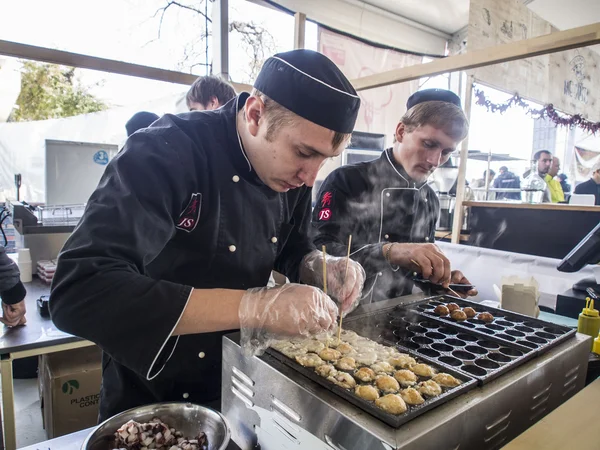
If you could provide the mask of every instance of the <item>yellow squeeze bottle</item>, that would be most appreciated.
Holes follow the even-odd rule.
[[[586,307],[582,311],[579,316],[578,321],[578,325],[577,332],[585,334],[590,336],[595,339],[599,334],[600,330],[600,314],[598,310],[594,308],[594,301],[588,297],[586,299]],[[593,340],[590,344],[590,351],[593,345]]]
[[[598,355],[600,355],[600,332],[599,335],[594,339],[592,348],[592,352]]]

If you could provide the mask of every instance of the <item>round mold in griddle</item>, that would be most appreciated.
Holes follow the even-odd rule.
[[[485,376],[488,372],[484,369],[474,365],[462,365],[461,370],[466,372],[472,375],[479,376]]]
[[[546,344],[547,342],[547,340],[543,338],[536,336],[527,336],[525,339],[530,342],[532,342],[538,344]]]
[[[495,320],[494,322],[495,324],[507,327],[512,327],[515,325],[514,323],[502,320]]]
[[[444,342],[454,348],[459,347],[464,347],[466,344],[466,342],[455,338],[446,338]]]
[[[474,318],[470,318],[472,319],[468,319],[468,322],[473,324],[480,325],[485,325],[485,323],[487,323],[482,320]]]
[[[472,360],[477,359],[475,355],[469,352],[462,350],[456,350],[452,352],[452,355],[457,358],[464,360]]]
[[[407,330],[414,333],[422,334],[428,331],[427,330],[427,329],[418,325],[412,325],[408,327]]]
[[[478,345],[487,349],[491,349],[494,350],[499,348],[500,346],[499,344],[491,341],[485,340],[481,340],[477,342]]]
[[[389,321],[389,325],[394,328],[402,328],[406,326],[406,322],[402,319],[400,318],[396,318]]]
[[[394,332],[391,330],[387,330],[383,329],[379,335],[380,338],[390,341],[391,340],[395,341],[396,339],[396,337],[395,332]]]
[[[477,337],[470,334],[465,333],[461,333],[456,336],[457,340],[458,339],[469,342],[475,342],[477,339]]]
[[[427,321],[423,321],[418,324],[422,327],[424,327],[430,329],[437,329],[439,326],[439,324],[433,322]]]
[[[439,305],[445,305],[445,303],[433,300],[431,301],[429,301],[428,304],[432,306],[434,308]]]
[[[443,326],[444,327],[440,327],[437,331],[447,336],[448,335],[455,335],[459,333],[459,331],[455,329]]]
[[[441,356],[438,360],[443,363],[454,367],[459,366],[463,363],[459,359],[449,356]]]
[[[497,318],[502,318],[514,323],[521,323],[525,321],[526,319],[515,316],[509,317],[511,318],[502,317],[498,316]]]
[[[521,337],[525,336],[525,333],[517,330],[506,330],[505,333],[511,336],[517,337]]]
[[[421,311],[427,311],[431,309],[432,308],[430,308],[426,305],[417,305],[416,308],[417,309]]]
[[[456,322],[461,324],[461,325],[472,329],[476,328],[476,325],[472,324],[474,323],[470,323],[467,321],[458,321]]]
[[[533,349],[537,349],[538,347],[539,346],[535,343],[524,340],[519,341],[520,344],[528,347]]]
[[[543,328],[543,324],[531,321],[527,321],[522,324],[524,325],[531,328],[539,329]]]
[[[452,346],[442,343],[435,343],[430,346],[434,349],[443,352],[449,352],[453,350],[454,349]]]
[[[488,358],[496,362],[501,363],[506,363],[512,361],[510,360],[512,359],[507,356],[500,353],[493,353],[488,355]]]
[[[515,342],[517,339],[514,337],[507,334],[500,333],[502,334],[496,334],[496,337],[512,342]]]
[[[425,336],[435,340],[440,340],[445,338],[446,337],[444,334],[434,331],[430,331],[426,333],[425,332]]]
[[[523,352],[517,349],[512,348],[508,347],[501,347],[499,351],[501,354],[512,357],[519,357],[523,355]]]
[[[543,331],[539,331],[534,333],[537,336],[546,339],[552,340],[556,338],[555,335]]]
[[[401,339],[407,340],[413,337],[415,334],[405,329],[397,329],[393,331],[393,334],[396,338]]]
[[[544,327],[543,330],[548,333],[550,333],[554,335],[560,335],[564,334],[564,331],[557,328],[551,327]]]
[[[485,327],[496,331],[504,331],[505,329],[505,327],[493,323],[489,323],[485,325]]]
[[[491,335],[495,335],[496,333],[495,331],[487,328],[481,328],[477,331],[479,331],[486,334]]]
[[[430,357],[439,357],[440,355],[441,354],[437,351],[430,348],[420,348],[416,351],[420,354]]]
[[[434,342],[433,341],[433,340],[427,337],[423,336],[416,336],[411,339],[411,340],[416,343],[422,345],[428,345]]]
[[[525,333],[530,333],[534,332],[534,329],[526,326],[521,325],[519,326],[515,326],[514,329]]]
[[[499,368],[500,366],[499,364],[491,360],[484,358],[482,358],[475,361],[475,364],[480,367],[490,370],[494,370]]]
[[[468,345],[463,349],[474,354],[479,355],[483,355],[489,353],[487,352],[489,351],[482,347],[475,345]]]
[[[400,341],[396,343],[399,345],[401,345],[409,349],[415,350],[420,348],[420,345],[408,340],[406,341]]]

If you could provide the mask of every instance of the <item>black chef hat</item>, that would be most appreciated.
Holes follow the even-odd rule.
[[[441,101],[451,103],[461,108],[461,103],[460,99],[456,94],[451,91],[442,89],[432,88],[434,89],[429,89],[418,91],[411,95],[407,101],[407,110],[411,109],[411,108],[420,103],[431,101]]]
[[[159,119],[159,116],[155,114],[150,112],[143,111],[135,114],[129,119],[125,126],[127,133],[128,137],[140,129],[149,127],[153,122]]]
[[[273,100],[294,113],[314,123],[334,131],[344,133],[352,133],[360,105],[360,99],[353,87],[337,66],[329,59],[320,53],[309,50],[294,50],[288,52],[276,54],[265,62],[254,84],[255,88]]]

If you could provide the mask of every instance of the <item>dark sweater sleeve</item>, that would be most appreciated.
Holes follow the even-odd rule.
[[[151,279],[144,269],[163,249],[176,232],[175,222],[188,201],[193,178],[204,174],[194,172],[194,166],[186,157],[191,158],[191,149],[185,145],[172,145],[159,133],[135,133],[127,142],[123,150],[109,163],[97,189],[90,198],[81,222],[67,241],[60,255],[51,290],[50,311],[54,322],[61,330],[95,342],[115,360],[148,379],[154,378],[162,368],[156,361],[165,361],[174,349],[178,338],[170,338],[189,299],[193,287],[162,280]]]
[[[11,305],[21,302],[26,297],[26,290],[20,279],[20,273],[17,266],[8,256],[4,247],[0,245],[0,296],[3,303]]]

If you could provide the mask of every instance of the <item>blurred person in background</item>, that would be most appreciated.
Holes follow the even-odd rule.
[[[149,112],[145,111],[141,111],[133,115],[127,122],[125,126],[127,133],[127,137],[131,136],[132,134],[141,129],[147,128],[154,122],[159,119],[159,116],[154,113]]]
[[[555,178],[557,176],[560,169],[560,161],[558,157],[554,156],[547,174],[545,175],[544,180],[547,183],[550,194],[550,202],[555,203],[564,202],[565,200],[564,192],[562,187],[560,181]]]
[[[561,186],[565,195],[569,194],[571,191],[571,185],[565,181],[569,178],[566,174],[562,173],[558,175],[558,176]]]
[[[508,170],[507,166],[502,166],[499,170],[500,174],[496,178],[493,183],[493,187],[496,189],[520,189],[520,180],[518,176]],[[520,192],[496,192],[496,200],[520,200],[521,196]]]
[[[198,111],[213,110],[221,107],[236,96],[234,88],[226,81],[219,77],[210,75],[199,77],[192,85],[186,95],[186,103],[190,111]]]
[[[591,194],[595,196],[595,205],[600,205],[600,161],[595,163],[590,172],[590,179],[576,186],[574,193],[577,194]]]

